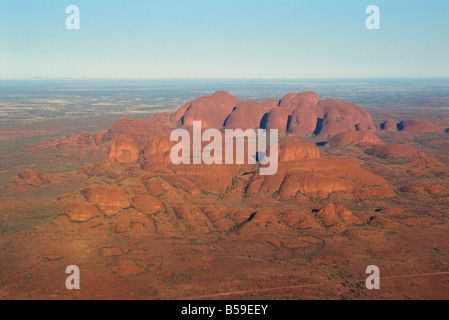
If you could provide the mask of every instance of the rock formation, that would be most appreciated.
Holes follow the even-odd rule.
[[[331,147],[341,147],[353,144],[358,146],[375,145],[383,145],[385,144],[382,140],[378,138],[374,132],[370,131],[349,131],[340,133],[332,137],[326,144],[326,146]]]
[[[424,119],[408,119],[410,120],[405,120],[401,121],[398,125],[398,129],[401,131],[408,132],[420,133],[439,132],[437,133],[443,132],[441,128],[435,125],[428,120]]]
[[[418,150],[414,147],[410,145],[389,145],[385,146],[373,147],[366,150],[366,153],[375,155],[375,156],[383,158],[417,158],[419,155]]]
[[[113,159],[120,163],[125,163],[134,162],[138,160],[139,154],[139,149],[135,141],[130,137],[126,135],[121,135],[115,139],[112,143],[109,155],[109,159]]]

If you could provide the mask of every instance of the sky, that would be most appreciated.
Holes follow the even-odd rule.
[[[444,0],[190,0],[68,0],[0,0],[0,79],[41,77],[64,78],[275,78],[358,78],[449,77],[449,1]],[[365,11],[368,5],[377,5],[380,11],[380,30],[368,30],[364,24],[368,16]],[[66,8],[70,5],[77,5],[80,10],[80,30],[66,29]]]

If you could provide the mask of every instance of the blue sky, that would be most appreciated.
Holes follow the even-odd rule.
[[[0,0],[0,78],[61,77],[118,78],[287,78],[390,77],[449,77],[449,1],[445,0],[268,0],[108,0],[68,0]],[[365,26],[365,8],[372,3],[380,8],[381,30],[367,30]],[[67,30],[65,8],[72,3],[80,8],[80,30]]]

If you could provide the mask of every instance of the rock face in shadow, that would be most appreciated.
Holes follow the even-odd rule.
[[[370,115],[362,108],[353,104],[330,99],[320,101],[315,92],[303,92],[296,94],[288,94],[284,96],[277,108],[273,108],[268,115],[266,126],[267,129],[278,129],[280,134],[299,137],[316,134],[319,137],[331,137],[339,133],[350,131],[361,131],[374,130],[375,128]]]
[[[250,100],[240,101],[232,112],[227,118],[225,124],[225,129],[240,129],[245,130],[249,128],[256,128],[261,127],[261,123],[264,116],[268,114],[272,109],[278,106],[280,100],[273,99],[261,102]],[[265,127],[263,123],[262,122],[262,126]]]
[[[391,119],[389,119],[387,120],[381,124],[380,128],[381,130],[390,131],[397,131],[397,123],[393,120]]]
[[[277,129],[280,135],[286,135],[294,137],[299,137],[315,135],[325,138],[347,131],[366,131],[376,129],[368,112],[359,106],[346,102],[329,99],[320,101],[317,94],[309,91],[298,93],[289,93],[280,100],[274,99],[259,102],[251,100],[240,101],[226,91],[218,91],[212,94],[200,97],[182,106],[174,113],[160,113],[150,116],[147,120],[163,124],[191,126],[194,121],[201,121],[202,128],[231,129],[240,129],[245,130],[249,128]],[[119,132],[125,133],[123,129]],[[136,140],[140,148],[140,143]],[[113,132],[118,131],[114,128]]]
[[[190,103],[182,117],[182,125],[192,125],[194,121],[201,121],[202,127],[214,128],[218,129],[222,128],[226,119],[236,106],[238,104],[239,100],[227,92],[223,91],[218,91],[212,94],[200,97]]]
[[[408,119],[410,120],[405,120],[401,121],[398,125],[398,129],[401,131],[408,132],[421,133],[442,132],[442,129],[434,124],[428,120],[424,119]]]
[[[315,132],[318,137],[332,137],[339,133],[349,131],[360,131],[375,130],[375,127],[368,112],[359,106],[347,102],[343,102],[332,99],[328,99],[324,100],[321,100],[317,106],[318,111],[317,115],[319,119],[322,119],[321,126],[317,128]]]

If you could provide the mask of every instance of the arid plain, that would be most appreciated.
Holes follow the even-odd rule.
[[[211,90],[206,94],[183,94],[171,101],[177,107],[137,100],[125,102],[98,99],[97,106],[111,112],[102,116],[86,107],[83,114],[65,114],[65,118],[39,117],[39,122],[5,122],[1,128],[0,209],[0,299],[448,299],[449,288],[449,99],[427,95],[406,102],[384,98],[381,104],[367,92],[358,91],[358,97],[344,99],[328,91],[325,98],[310,90],[292,90],[279,88],[282,94],[257,98],[247,92],[238,92],[239,98],[224,90]],[[177,127],[191,130],[192,121],[201,121],[204,128],[229,129],[265,128],[279,130],[279,167],[276,174],[267,177],[259,174],[260,165],[171,164],[169,153],[175,142],[170,141],[170,132]],[[65,267],[76,264],[81,270],[81,289],[69,291],[65,286]],[[377,264],[381,273],[381,290],[368,290],[365,286],[365,267]],[[33,101],[56,109],[71,99],[57,97],[52,101]],[[360,98],[372,102],[359,104]],[[14,103],[8,102],[8,108],[14,108]]]

